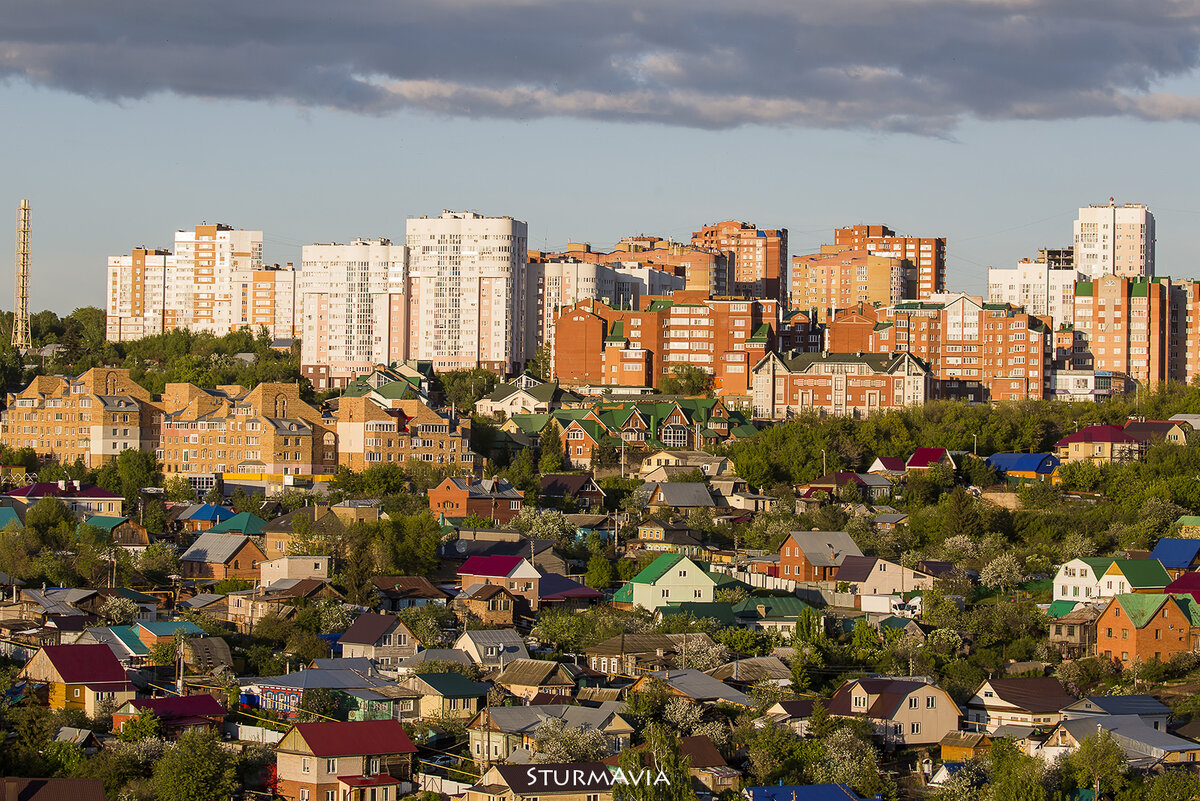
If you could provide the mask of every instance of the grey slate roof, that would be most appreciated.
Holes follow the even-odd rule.
[[[550,684],[566,686],[573,686],[574,682],[564,676],[555,676],[560,666],[559,662],[531,659],[517,659],[506,664],[502,672],[494,679],[495,683],[529,687]]]
[[[659,679],[677,691],[696,701],[724,701],[746,706],[750,706],[750,700],[745,694],[698,670],[688,669],[684,670],[658,671],[647,674]]]
[[[738,683],[751,684],[761,680],[791,679],[791,670],[777,657],[769,656],[737,660],[704,672],[708,675],[722,682],[734,680]]]
[[[180,602],[179,606],[188,609],[201,609],[215,602],[225,599],[225,595],[210,593],[200,593],[196,595]]]
[[[214,534],[205,533],[200,536],[184,554],[180,557],[182,561],[216,564],[223,564],[230,560],[239,549],[250,539],[246,536],[220,533]]]
[[[615,709],[602,707],[596,708],[562,704],[517,707],[489,707],[487,711],[490,721],[503,733],[534,733],[539,726],[552,719],[560,719],[570,728],[582,728],[600,730],[607,725],[615,713]]]
[[[443,648],[421,650],[413,656],[402,659],[395,665],[400,669],[413,669],[427,662],[445,661],[468,666],[473,664],[469,656],[462,650]]]
[[[806,558],[812,565],[820,567],[838,567],[847,556],[863,556],[862,552],[849,534],[842,531],[792,531],[790,536],[802,550]]]
[[[1194,750],[1200,747],[1196,742],[1157,730],[1136,715],[1111,715],[1062,721],[1059,725],[1068,731],[1074,739],[1081,742],[1100,728],[1107,730],[1126,753],[1126,757],[1131,761],[1142,759],[1160,760],[1173,752]]]
[[[528,659],[529,655],[525,642],[516,631],[509,629],[497,630],[473,630],[465,632],[463,636],[472,642],[486,661],[500,662],[502,657],[506,663],[514,659]],[[497,648],[497,653],[492,660],[487,657],[486,650],[489,646]]]
[[[1091,716],[1102,715],[1147,715],[1154,716],[1171,714],[1170,708],[1150,695],[1139,694],[1124,696],[1089,696],[1065,708],[1064,713],[1071,717],[1079,714]]]
[[[368,689],[386,686],[392,683],[354,670],[338,669],[306,669],[282,676],[266,677],[248,680],[246,683],[266,686],[305,689],[324,688],[333,689]]]
[[[657,494],[656,502],[669,506],[685,508],[698,507],[714,507],[715,503],[706,485],[699,482],[652,482],[650,488],[652,497]],[[662,492],[656,493],[656,489]]]

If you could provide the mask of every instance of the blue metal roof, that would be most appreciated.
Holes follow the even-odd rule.
[[[1052,454],[1044,453],[996,453],[986,459],[987,464],[997,471],[1004,472],[1016,471],[1021,472],[1034,472],[1040,474],[1050,474],[1059,466],[1060,462],[1058,458]]]
[[[1200,551],[1200,540],[1196,539],[1172,538],[1165,538],[1158,541],[1151,553],[1149,558],[1159,560],[1164,568],[1185,570],[1190,568]]]

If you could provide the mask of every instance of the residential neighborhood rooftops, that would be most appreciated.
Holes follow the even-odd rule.
[[[366,613],[357,617],[345,633],[341,635],[339,642],[354,644],[373,645],[378,642],[383,634],[399,622],[399,618],[393,615]]]
[[[181,561],[220,564],[226,563],[249,541],[249,537],[243,535],[206,532],[200,535],[181,557]]]
[[[393,720],[374,720],[370,721],[299,723],[293,727],[316,757],[324,758],[344,756],[377,755],[403,753],[415,753],[416,749],[399,721]]]
[[[1067,692],[1060,680],[1050,677],[990,679],[988,684],[1000,699],[1022,709],[1035,713],[1056,712],[1079,700]]]
[[[1200,551],[1200,539],[1174,538],[1165,538],[1158,541],[1150,554],[1150,559],[1157,560],[1167,569],[1188,570],[1197,559],[1197,555]]]

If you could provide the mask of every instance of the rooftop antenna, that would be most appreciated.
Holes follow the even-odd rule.
[[[28,199],[22,199],[17,212],[16,225],[15,290],[14,314],[11,344],[14,348],[27,349],[31,347],[29,312],[30,229],[30,208]]]

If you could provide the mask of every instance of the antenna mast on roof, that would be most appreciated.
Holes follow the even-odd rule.
[[[14,348],[27,349],[31,347],[29,311],[30,230],[30,208],[28,199],[22,199],[17,212],[16,223],[15,287],[14,300],[14,313],[11,344]]]

